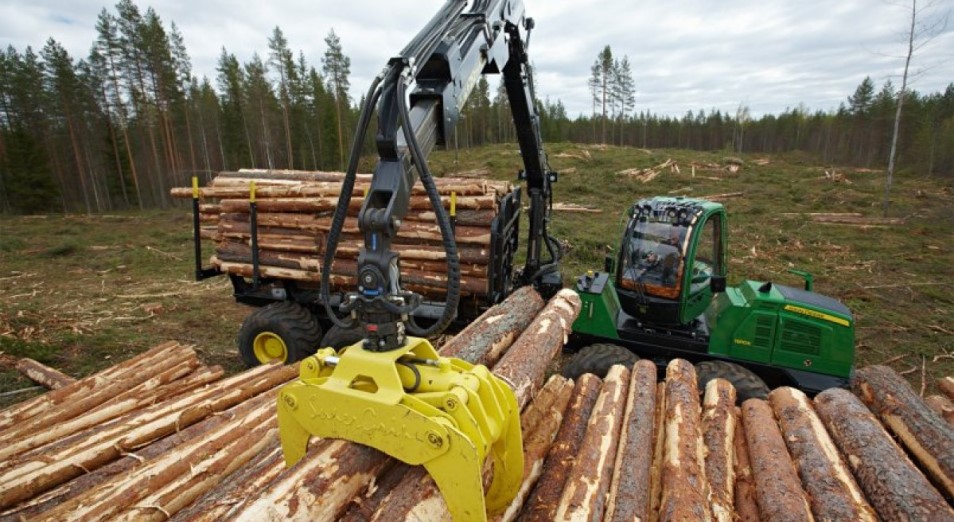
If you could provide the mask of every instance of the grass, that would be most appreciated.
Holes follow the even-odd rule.
[[[840,299],[852,309],[857,319],[857,358],[860,366],[888,361],[919,390],[923,363],[928,390],[933,390],[933,377],[954,374],[954,241],[954,182],[904,173],[896,176],[890,216],[905,218],[905,225],[869,229],[813,223],[797,212],[858,212],[868,216],[879,216],[883,173],[836,167],[849,182],[834,183],[825,178],[825,169],[802,155],[741,157],[746,163],[737,174],[698,169],[694,178],[690,164],[722,163],[727,154],[554,144],[548,146],[552,167],[560,173],[553,199],[600,208],[601,214],[554,213],[550,232],[569,247],[562,271],[568,284],[587,269],[599,269],[620,238],[625,210],[638,199],[660,194],[711,195],[743,191],[744,196],[725,200],[730,220],[730,285],[745,279],[771,280],[798,286],[801,279],[787,271],[800,268],[815,274],[816,290]],[[236,372],[242,367],[233,339],[249,308],[235,303],[225,278],[192,282],[191,217],[186,207],[171,210],[87,216],[0,217],[0,352],[17,357],[32,357],[79,378],[169,339],[196,345],[204,361]],[[481,169],[491,178],[514,180],[521,165],[516,145],[505,145],[432,155],[430,168],[437,175]],[[680,165],[680,173],[668,171],[646,184],[615,174],[621,170],[654,166],[671,158]],[[13,370],[0,370],[0,393],[33,386]]]

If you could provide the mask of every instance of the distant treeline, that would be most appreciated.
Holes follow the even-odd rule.
[[[103,9],[96,23],[97,36],[86,59],[75,60],[51,37],[38,53],[31,48],[0,51],[0,211],[7,213],[62,212],[98,212],[127,208],[163,207],[169,204],[168,188],[187,185],[194,174],[207,179],[217,171],[251,167],[257,168],[342,170],[357,117],[357,101],[349,97],[350,62],[333,30],[325,39],[326,47],[319,67],[309,64],[302,53],[294,54],[277,26],[268,40],[267,54],[242,63],[223,47],[214,80],[194,77],[183,39],[173,22],[167,27],[152,8],[142,12],[132,0],[120,0],[113,12]],[[698,111],[676,119],[633,110],[633,87],[626,61],[613,61],[607,46],[594,64],[589,86],[594,97],[593,114],[569,118],[562,102],[538,101],[545,141],[600,142],[647,148],[685,148],[761,154],[799,150],[815,153],[825,163],[873,167],[886,164],[896,94],[889,82],[879,92],[868,78],[836,113],[813,112],[800,108],[752,120],[743,106],[734,114]],[[954,84],[943,93],[924,95],[910,92],[905,102],[900,147],[900,168],[935,175],[954,175]],[[481,78],[463,113],[450,148],[516,142],[506,92]],[[368,153],[374,150],[371,138],[364,145]]]

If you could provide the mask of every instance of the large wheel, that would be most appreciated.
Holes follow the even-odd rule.
[[[339,350],[344,347],[352,345],[363,339],[363,335],[360,327],[349,329],[342,328],[336,325],[332,325],[321,340],[321,347],[331,347]]]
[[[699,362],[695,366],[700,394],[704,392],[705,386],[711,379],[720,378],[727,380],[735,387],[737,395],[737,403],[740,404],[750,398],[766,399],[770,390],[763,380],[750,370],[737,364],[716,360]]]
[[[587,346],[583,348],[569,359],[565,365],[562,373],[566,378],[576,379],[587,373],[592,373],[604,379],[610,368],[614,365],[621,364],[631,369],[639,357],[624,347],[612,344],[599,343]]]
[[[240,354],[247,367],[251,367],[277,360],[286,363],[295,362],[315,353],[322,335],[322,330],[317,320],[308,310],[294,302],[284,301],[260,308],[252,312],[242,324],[237,337],[237,342]]]

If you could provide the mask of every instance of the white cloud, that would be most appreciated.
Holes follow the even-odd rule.
[[[834,110],[868,74],[878,83],[901,74],[905,12],[901,7],[879,2],[828,2],[821,0],[794,2],[747,0],[717,3],[703,0],[660,2],[608,0],[526,0],[526,11],[538,21],[531,42],[531,58],[537,71],[538,95],[563,100],[570,115],[591,111],[590,95],[586,83],[592,62],[604,45],[610,45],[616,56],[629,55],[637,87],[637,110],[650,110],[662,114],[683,115],[687,110],[712,109],[734,112],[739,103],[748,103],[754,113],[777,112],[804,102],[810,109]],[[276,25],[281,27],[292,49],[303,51],[308,62],[319,68],[326,34],[333,27],[352,61],[352,95],[357,99],[391,56],[395,55],[437,11],[442,2],[435,0],[351,0],[346,2],[326,0],[206,0],[198,2],[137,1],[142,10],[152,5],[166,24],[174,20],[182,32],[196,73],[215,79],[215,65],[223,46],[244,62],[255,52],[267,56],[267,39]],[[85,57],[95,37],[95,17],[106,4],[90,0],[0,0],[0,44],[39,49],[50,35],[61,42],[75,58]],[[952,79],[953,26],[915,56],[914,70],[923,70],[913,87],[924,92],[941,91]]]

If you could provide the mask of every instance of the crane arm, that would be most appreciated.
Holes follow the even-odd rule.
[[[389,64],[375,80],[365,99],[341,198],[333,222],[323,266],[330,266],[350,196],[361,146],[372,112],[377,111],[378,127],[375,141],[379,159],[367,194],[359,215],[359,227],[364,240],[358,259],[358,289],[344,298],[341,308],[351,316],[346,326],[363,325],[368,350],[389,351],[404,345],[406,323],[413,334],[426,337],[442,330],[455,318],[459,297],[459,261],[451,227],[425,160],[435,146],[450,143],[461,111],[481,74],[502,73],[524,162],[521,178],[527,182],[531,208],[527,260],[519,283],[559,288],[559,247],[546,232],[554,173],[550,171],[540,134],[539,116],[534,103],[532,73],[527,54],[527,44],[534,21],[525,16],[522,0],[448,0],[415,38]],[[428,329],[417,328],[410,313],[420,304],[420,296],[401,288],[399,260],[391,245],[408,210],[411,189],[418,176],[431,199],[442,234],[448,265],[448,288],[443,317]],[[322,301],[328,303],[328,270],[323,270]],[[550,254],[546,264],[541,259],[544,249]]]

